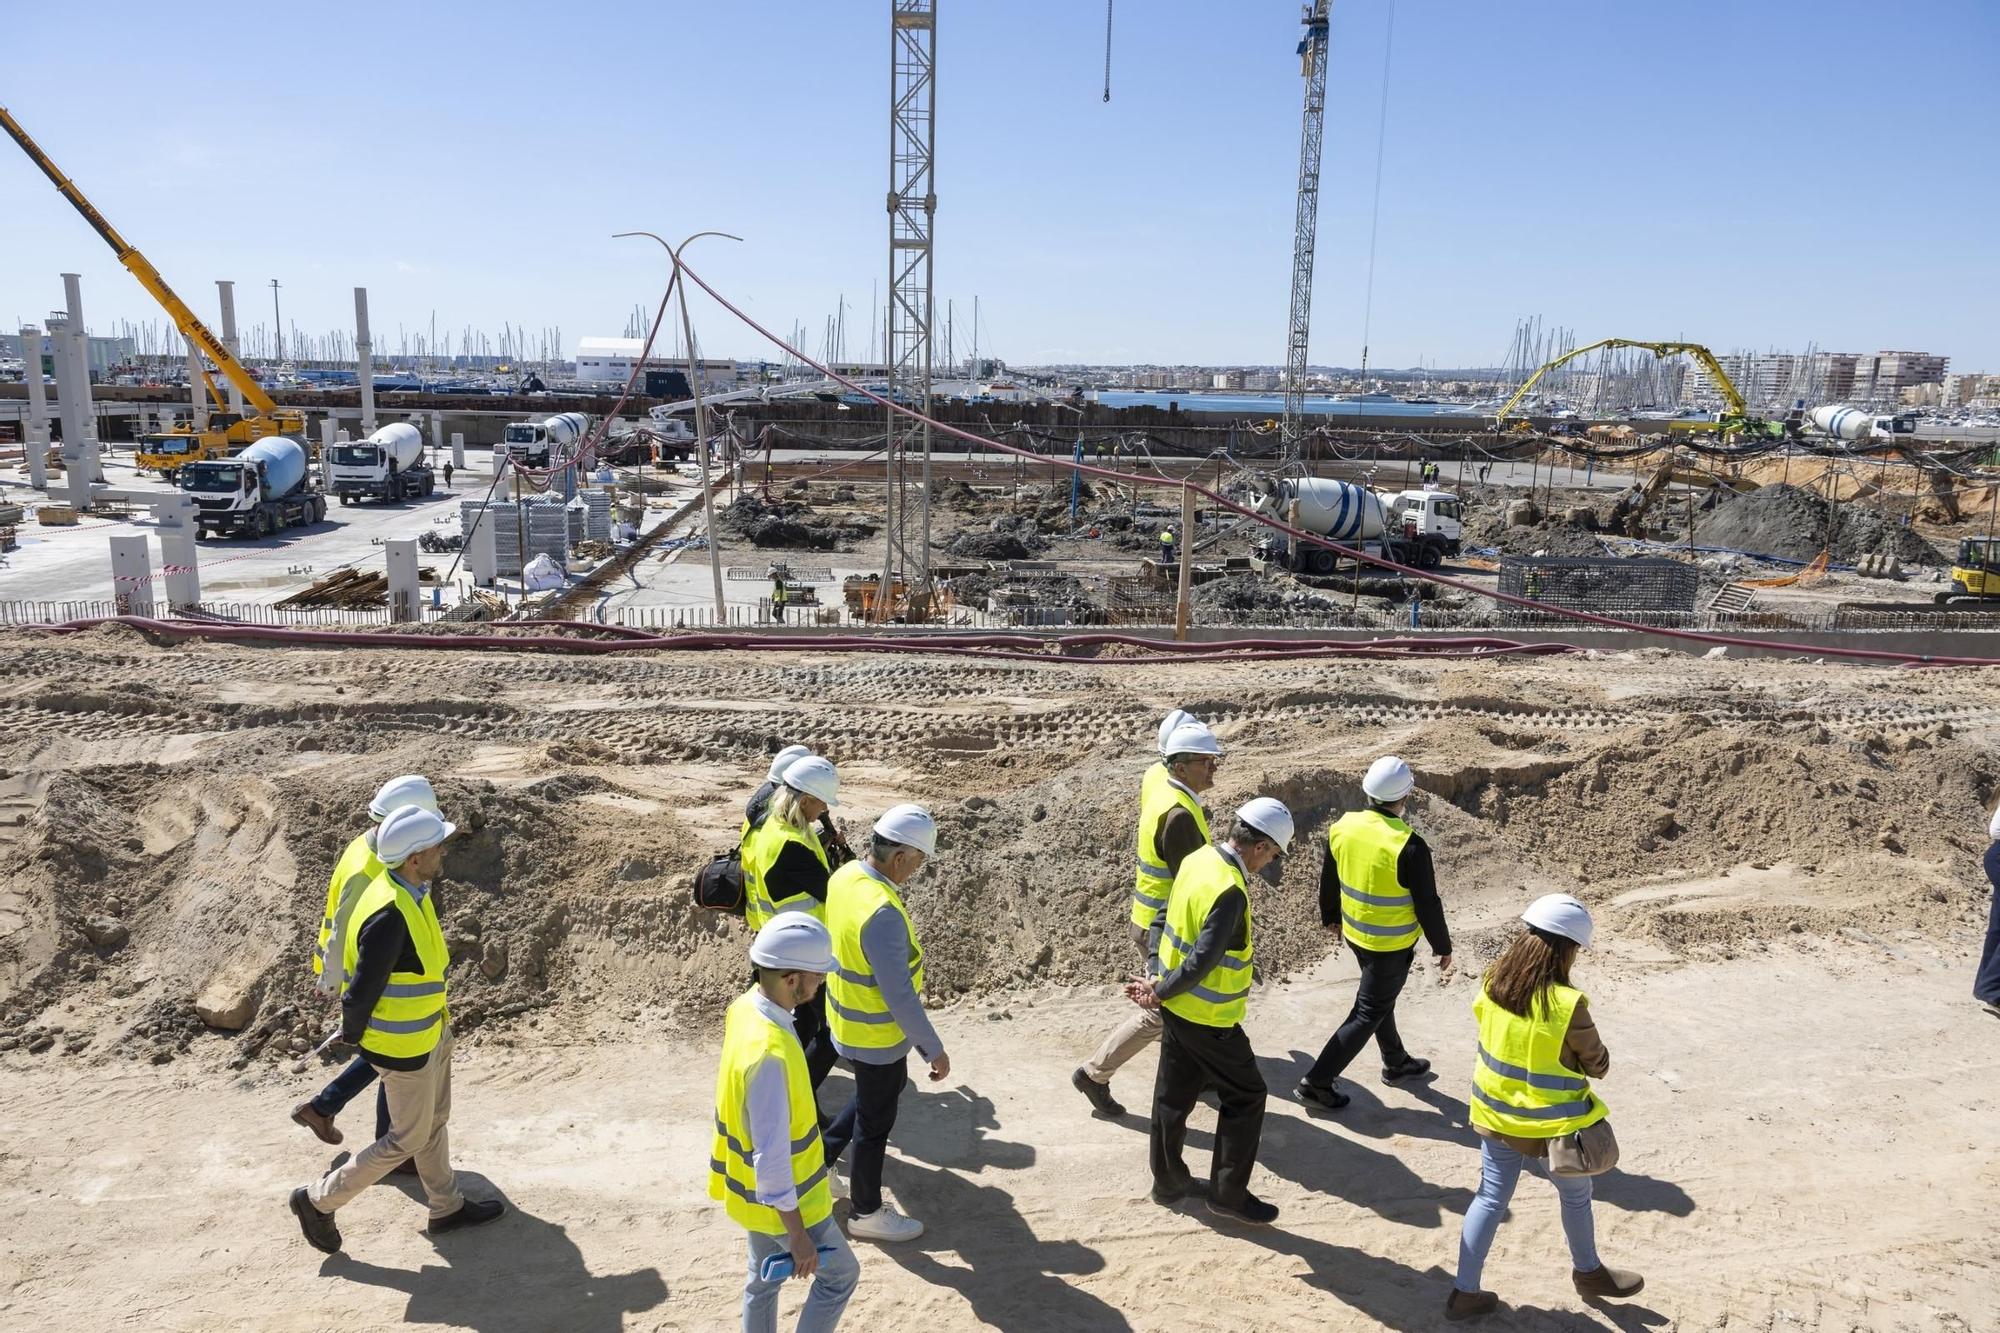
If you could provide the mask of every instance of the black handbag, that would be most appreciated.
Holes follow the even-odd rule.
[[[721,912],[740,917],[745,915],[745,891],[740,848],[732,848],[716,855],[696,872],[692,881],[692,895],[695,906],[701,910]]]

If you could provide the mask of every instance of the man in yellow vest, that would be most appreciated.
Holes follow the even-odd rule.
[[[310,958],[317,992],[337,997],[344,977],[342,962],[346,933],[359,894],[384,868],[375,853],[375,826],[358,835],[346,849],[332,874],[317,943]],[[345,1138],[334,1122],[340,1110],[377,1078],[374,1067],[359,1055],[317,1095],[293,1108],[291,1120],[313,1132],[323,1142],[336,1146]],[[367,808],[373,825],[378,826],[389,814],[406,805],[414,805],[438,814],[438,801],[427,778],[412,774],[392,778],[378,790]],[[376,1138],[386,1135],[389,1125],[386,1097],[378,1087],[376,1111]],[[398,1173],[414,1174],[414,1161],[397,1168]]]
[[[952,1064],[920,1001],[924,982],[923,955],[900,891],[936,851],[936,824],[924,807],[907,804],[890,808],[874,825],[868,854],[836,871],[829,884],[825,914],[837,966],[826,984],[829,1027],[838,1053],[849,1061],[855,1076],[855,1096],[825,1130],[826,1161],[835,1164],[852,1143],[849,1236],[881,1242],[908,1241],[923,1235],[924,1225],[882,1200],[881,1178],[888,1137],[895,1123],[900,1095],[907,1082],[907,1057],[912,1048],[928,1065],[932,1083],[947,1078]]]
[[[1146,934],[1165,902],[1174,876],[1186,856],[1209,842],[1208,820],[1198,796],[1213,787],[1223,750],[1208,727],[1177,709],[1162,727],[1158,746],[1164,758],[1147,770],[1141,786],[1135,877],[1129,922],[1135,948],[1149,967],[1151,957]],[[1112,1094],[1108,1085],[1116,1070],[1148,1045],[1159,1040],[1162,1025],[1158,1010],[1140,1008],[1104,1040],[1092,1057],[1072,1073],[1072,1084],[1088,1099],[1097,1115],[1121,1117],[1126,1109]]]
[[[340,1036],[358,1048],[380,1074],[390,1110],[390,1131],[312,1185],[293,1190],[289,1203],[309,1244],[329,1254],[342,1246],[333,1214],[413,1155],[429,1206],[429,1234],[436,1235],[494,1220],[505,1210],[501,1202],[467,1200],[457,1188],[448,1153],[452,1041],[445,974],[450,963],[433,886],[442,868],[445,841],[456,828],[428,810],[408,805],[389,814],[378,831],[375,851],[385,868],[360,895],[343,951],[345,977]]]
[[[1453,968],[1452,945],[1436,887],[1433,862],[1426,842],[1402,819],[1415,780],[1406,762],[1388,755],[1373,762],[1361,782],[1368,809],[1346,813],[1329,827],[1328,848],[1320,879],[1321,924],[1340,933],[1360,963],[1360,981],[1353,1007],[1294,1091],[1300,1102],[1334,1111],[1351,1101],[1334,1082],[1373,1036],[1383,1061],[1382,1079],[1389,1083],[1420,1077],[1432,1068],[1428,1060],[1409,1056],[1395,1025],[1394,1006],[1410,972],[1419,936],[1427,940],[1437,959],[1441,979],[1448,980]]]
[[[1161,973],[1156,979],[1132,979],[1127,996],[1142,1007],[1163,1009],[1164,1028],[1153,1105],[1150,1147],[1153,1201],[1168,1206],[1184,1196],[1192,1184],[1182,1153],[1187,1118],[1203,1090],[1216,1091],[1219,1109],[1207,1206],[1212,1213],[1254,1225],[1271,1225],[1280,1211],[1248,1190],[1261,1136],[1267,1090],[1242,1023],[1253,978],[1254,940],[1247,880],[1288,849],[1295,827],[1289,810],[1274,798],[1257,797],[1237,810],[1227,839],[1189,854],[1176,874],[1166,907],[1151,929]]]
[[[833,1217],[829,1174],[804,1052],[793,1025],[793,1011],[817,994],[835,965],[828,928],[809,913],[786,911],[773,916],[758,931],[749,951],[757,982],[729,1006],[716,1084],[715,1123],[709,1165],[709,1192],[747,1232],[749,1260],[741,1323],[746,1333],[776,1333],[778,1294],[787,1275],[813,1282],[797,1326],[801,1333],[828,1333],[836,1327],[857,1283],[860,1267]]]

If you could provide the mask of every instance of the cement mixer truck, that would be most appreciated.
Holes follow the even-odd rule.
[[[407,423],[391,423],[376,430],[364,440],[335,445],[329,465],[330,488],[344,506],[369,497],[388,502],[400,501],[407,497],[432,495],[435,487],[431,469],[422,462],[424,445],[419,429]]]
[[[1255,485],[1253,509],[1351,548],[1422,569],[1434,569],[1460,552],[1461,502],[1450,492],[1428,489],[1381,493],[1353,483],[1327,478],[1308,477],[1301,479],[1260,479]],[[1256,568],[1277,567],[1300,573],[1332,574],[1343,558],[1331,550],[1295,541],[1283,534],[1273,534],[1260,543]]]
[[[539,422],[510,423],[505,429],[502,442],[496,451],[496,457],[506,457],[519,467],[550,468],[554,449],[571,447],[582,439],[589,427],[588,417],[581,413],[564,413],[549,417]]]
[[[290,526],[317,523],[325,517],[325,495],[310,484],[304,441],[280,434],[260,440],[232,457],[185,463],[177,470],[177,486],[195,501],[198,536],[204,539],[216,534],[263,538]]]

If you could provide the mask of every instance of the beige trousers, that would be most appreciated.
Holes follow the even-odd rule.
[[[1087,1077],[1101,1084],[1108,1084],[1116,1070],[1146,1047],[1160,1040],[1163,1024],[1159,1011],[1140,1008],[1135,1005],[1131,1016],[1110,1034],[1082,1067]],[[1146,951],[1146,931],[1136,926],[1131,926],[1131,934],[1137,950],[1143,961]]]
[[[331,1214],[366,1191],[404,1160],[414,1156],[432,1219],[455,1213],[464,1203],[449,1162],[447,1129],[450,1109],[450,1066],[454,1042],[448,1023],[424,1067],[413,1071],[380,1070],[390,1118],[390,1132],[309,1187],[309,1199],[319,1212]]]

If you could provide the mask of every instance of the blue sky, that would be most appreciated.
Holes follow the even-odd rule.
[[[216,277],[236,279],[242,320],[269,319],[267,280],[281,279],[287,320],[315,333],[351,324],[351,287],[369,286],[378,346],[419,327],[560,326],[566,339],[619,332],[632,305],[655,303],[666,272],[658,249],[611,232],[722,229],[746,238],[689,250],[704,275],[779,330],[818,330],[845,294],[852,356],[866,343],[871,288],[886,284],[888,0],[294,5],[212,0],[198,7],[27,5],[11,17],[3,102],[204,317],[214,315]],[[1925,349],[1949,354],[1959,370],[2000,370],[2000,6],[1980,0],[1679,0],[1402,0],[1396,8],[1371,336],[1375,366],[1491,364],[1524,314],[1597,336],[1689,337],[1719,348]],[[1096,0],[941,0],[936,292],[955,301],[964,354],[974,293],[982,296],[982,348],[1017,361],[1272,363],[1283,359],[1300,112],[1297,0],[1123,0],[1117,5],[1111,103],[1101,103],[1104,9]],[[1335,0],[1312,345],[1314,363],[1358,364],[1388,0]],[[20,152],[0,144],[0,318],[36,320],[61,301],[60,271],[81,271],[91,325],[160,316]],[[766,356],[758,336],[702,302],[695,318],[706,351]]]

